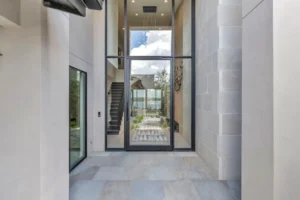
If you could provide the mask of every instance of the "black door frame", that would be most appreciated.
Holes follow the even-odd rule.
[[[114,55],[108,55],[107,50],[107,4],[105,1],[105,106],[105,151],[124,151],[122,150],[130,151],[191,151],[195,151],[195,113],[196,109],[195,100],[196,97],[195,92],[196,91],[195,80],[196,75],[195,74],[195,52],[196,48],[195,39],[195,12],[196,0],[191,0],[191,47],[192,51],[190,56],[175,56],[175,48],[174,46],[175,42],[175,0],[171,0],[172,2],[172,56],[128,56],[128,43],[127,39],[124,39],[124,56]],[[171,114],[170,117],[173,120],[170,120],[171,131],[171,143],[170,148],[163,148],[152,146],[148,147],[144,145],[142,149],[138,148],[141,146],[136,146],[136,148],[128,148],[129,141],[128,141],[126,126],[124,128],[124,148],[109,148],[107,144],[107,103],[108,103],[107,99],[108,97],[106,84],[107,82],[107,59],[121,59],[125,62],[124,71],[124,80],[126,80],[125,77],[128,72],[128,62],[133,59],[138,60],[152,60],[171,59],[171,86],[173,89],[174,83],[174,75],[173,77],[175,63],[175,59],[190,59],[192,63],[192,69],[191,80],[192,84],[191,103],[192,108],[191,113],[191,148],[174,148],[174,143],[174,92],[172,88],[170,92],[171,97],[170,110]],[[128,33],[127,12],[127,4],[128,0],[124,0],[124,38],[127,38]],[[126,117],[126,98],[124,98],[124,117]],[[124,94],[126,95],[126,87],[126,81],[124,81]]]
[[[168,56],[164,57],[160,56],[128,56],[128,57],[125,62],[124,77],[124,90],[125,94],[124,103],[124,127],[125,125],[124,130],[125,130],[124,135],[124,142],[125,150],[130,151],[173,151],[174,147],[174,128],[173,121],[174,123],[173,106],[173,99],[174,95],[173,91],[174,87],[173,80],[173,72],[174,74],[173,65],[173,58]],[[170,118],[170,144],[168,145],[130,145],[130,113],[129,108],[131,104],[131,87],[130,83],[131,73],[131,61],[133,61],[134,60],[143,60],[147,61],[156,60],[156,61],[169,60],[170,62]]]
[[[70,102],[70,94],[69,97],[69,145],[68,143],[69,147],[69,172],[70,172],[75,168],[84,160],[87,158],[88,148],[88,140],[87,136],[88,132],[87,121],[87,97],[88,93],[87,89],[88,77],[87,72],[81,70],[72,66],[69,66],[69,85],[70,83],[70,71],[73,70],[79,71],[81,73],[85,74],[85,83],[84,81],[85,87],[85,97],[84,95],[85,101],[85,105],[84,103],[85,111],[84,115],[85,125],[85,133],[84,137],[85,141],[84,153],[84,157],[83,157],[77,161],[74,165],[71,166],[71,156],[70,149],[71,145],[70,140],[70,133],[71,129],[70,124],[70,109],[71,111]],[[69,87],[69,95],[70,93],[70,85]]]

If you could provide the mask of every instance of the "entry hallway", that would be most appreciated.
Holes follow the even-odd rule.
[[[202,159],[195,152],[104,152],[100,153],[94,153],[70,173],[70,200],[195,200],[241,200],[240,181],[217,181],[214,174],[210,170]]]

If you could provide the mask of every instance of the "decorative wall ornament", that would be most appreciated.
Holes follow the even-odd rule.
[[[182,63],[178,66],[179,65],[175,66],[175,90],[175,91],[179,91],[181,87],[182,83],[183,75],[183,62],[180,62]]]

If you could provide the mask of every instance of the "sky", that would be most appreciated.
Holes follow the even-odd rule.
[[[151,31],[143,30],[131,30],[130,35],[130,55],[133,56],[171,56],[171,30],[149,30]],[[170,60],[147,60],[149,61],[141,60],[133,60],[131,64],[132,68],[131,74],[155,74],[165,68],[169,73],[170,69]]]

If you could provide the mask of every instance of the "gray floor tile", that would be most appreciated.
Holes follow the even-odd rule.
[[[153,166],[155,167],[150,167],[145,170],[147,170],[146,174],[147,173],[148,180],[179,180],[181,176],[182,178],[181,171],[179,168],[173,167],[157,166]]]
[[[94,176],[98,171],[100,167],[96,166],[92,166],[82,170],[76,174],[72,175],[70,175],[70,184],[71,184],[76,181],[81,180],[92,180]]]
[[[70,177],[70,200],[108,200],[139,199],[143,200],[151,199],[184,200],[186,199],[191,200],[195,199],[206,200],[241,200],[241,194],[240,181],[216,181],[216,177],[211,170],[202,159],[193,152],[184,152],[180,153],[174,152],[164,152],[160,153],[146,152],[118,152],[114,153],[96,153],[89,157],[71,172]]]
[[[192,181],[186,180],[182,181],[168,181],[164,182],[164,188],[166,200],[196,200],[200,199],[198,195],[197,194],[196,190]]]
[[[182,169],[182,171],[181,175],[182,175],[181,179],[186,180],[211,180],[209,179],[213,177],[211,175],[210,172],[202,171],[198,169]]]
[[[225,183],[228,187],[231,194],[234,198],[234,200],[241,200],[241,181],[224,181],[224,185]]]
[[[131,185],[131,196],[130,200],[165,200],[164,188],[163,185],[162,181],[133,181]]]
[[[140,156],[125,156],[120,165],[123,167],[130,167],[142,165],[140,163]]]
[[[106,166],[104,167],[100,167],[100,168],[96,174],[94,175],[93,180],[128,180],[128,177],[126,169],[123,167],[116,167],[112,166],[106,167]]]
[[[170,152],[171,157],[172,156],[187,157],[198,157],[199,155],[195,152]]]
[[[202,168],[207,166],[206,164],[201,158],[197,157],[182,157],[182,167],[189,168]]]
[[[170,156],[158,156],[156,157],[157,161],[157,164],[160,166],[176,166],[180,167],[182,164],[182,157]]]
[[[129,181],[107,181],[104,186],[102,194],[99,200],[130,200],[131,184],[131,182]]]
[[[70,190],[70,200],[98,200],[100,197],[103,190],[104,182],[105,181],[96,181],[90,180],[87,180],[83,181],[76,181],[73,185]]]
[[[125,172],[128,178],[128,180],[134,181],[135,180],[148,180],[147,168],[146,170],[144,167],[139,166],[135,166],[133,167],[127,167],[125,168]]]
[[[194,185],[200,198],[200,199],[207,200],[234,200],[230,192],[228,187],[223,183],[220,181],[193,181]]]
[[[122,160],[123,162],[124,157],[118,156],[95,156],[91,157],[88,157],[84,162],[85,165],[96,166],[121,166]]]

